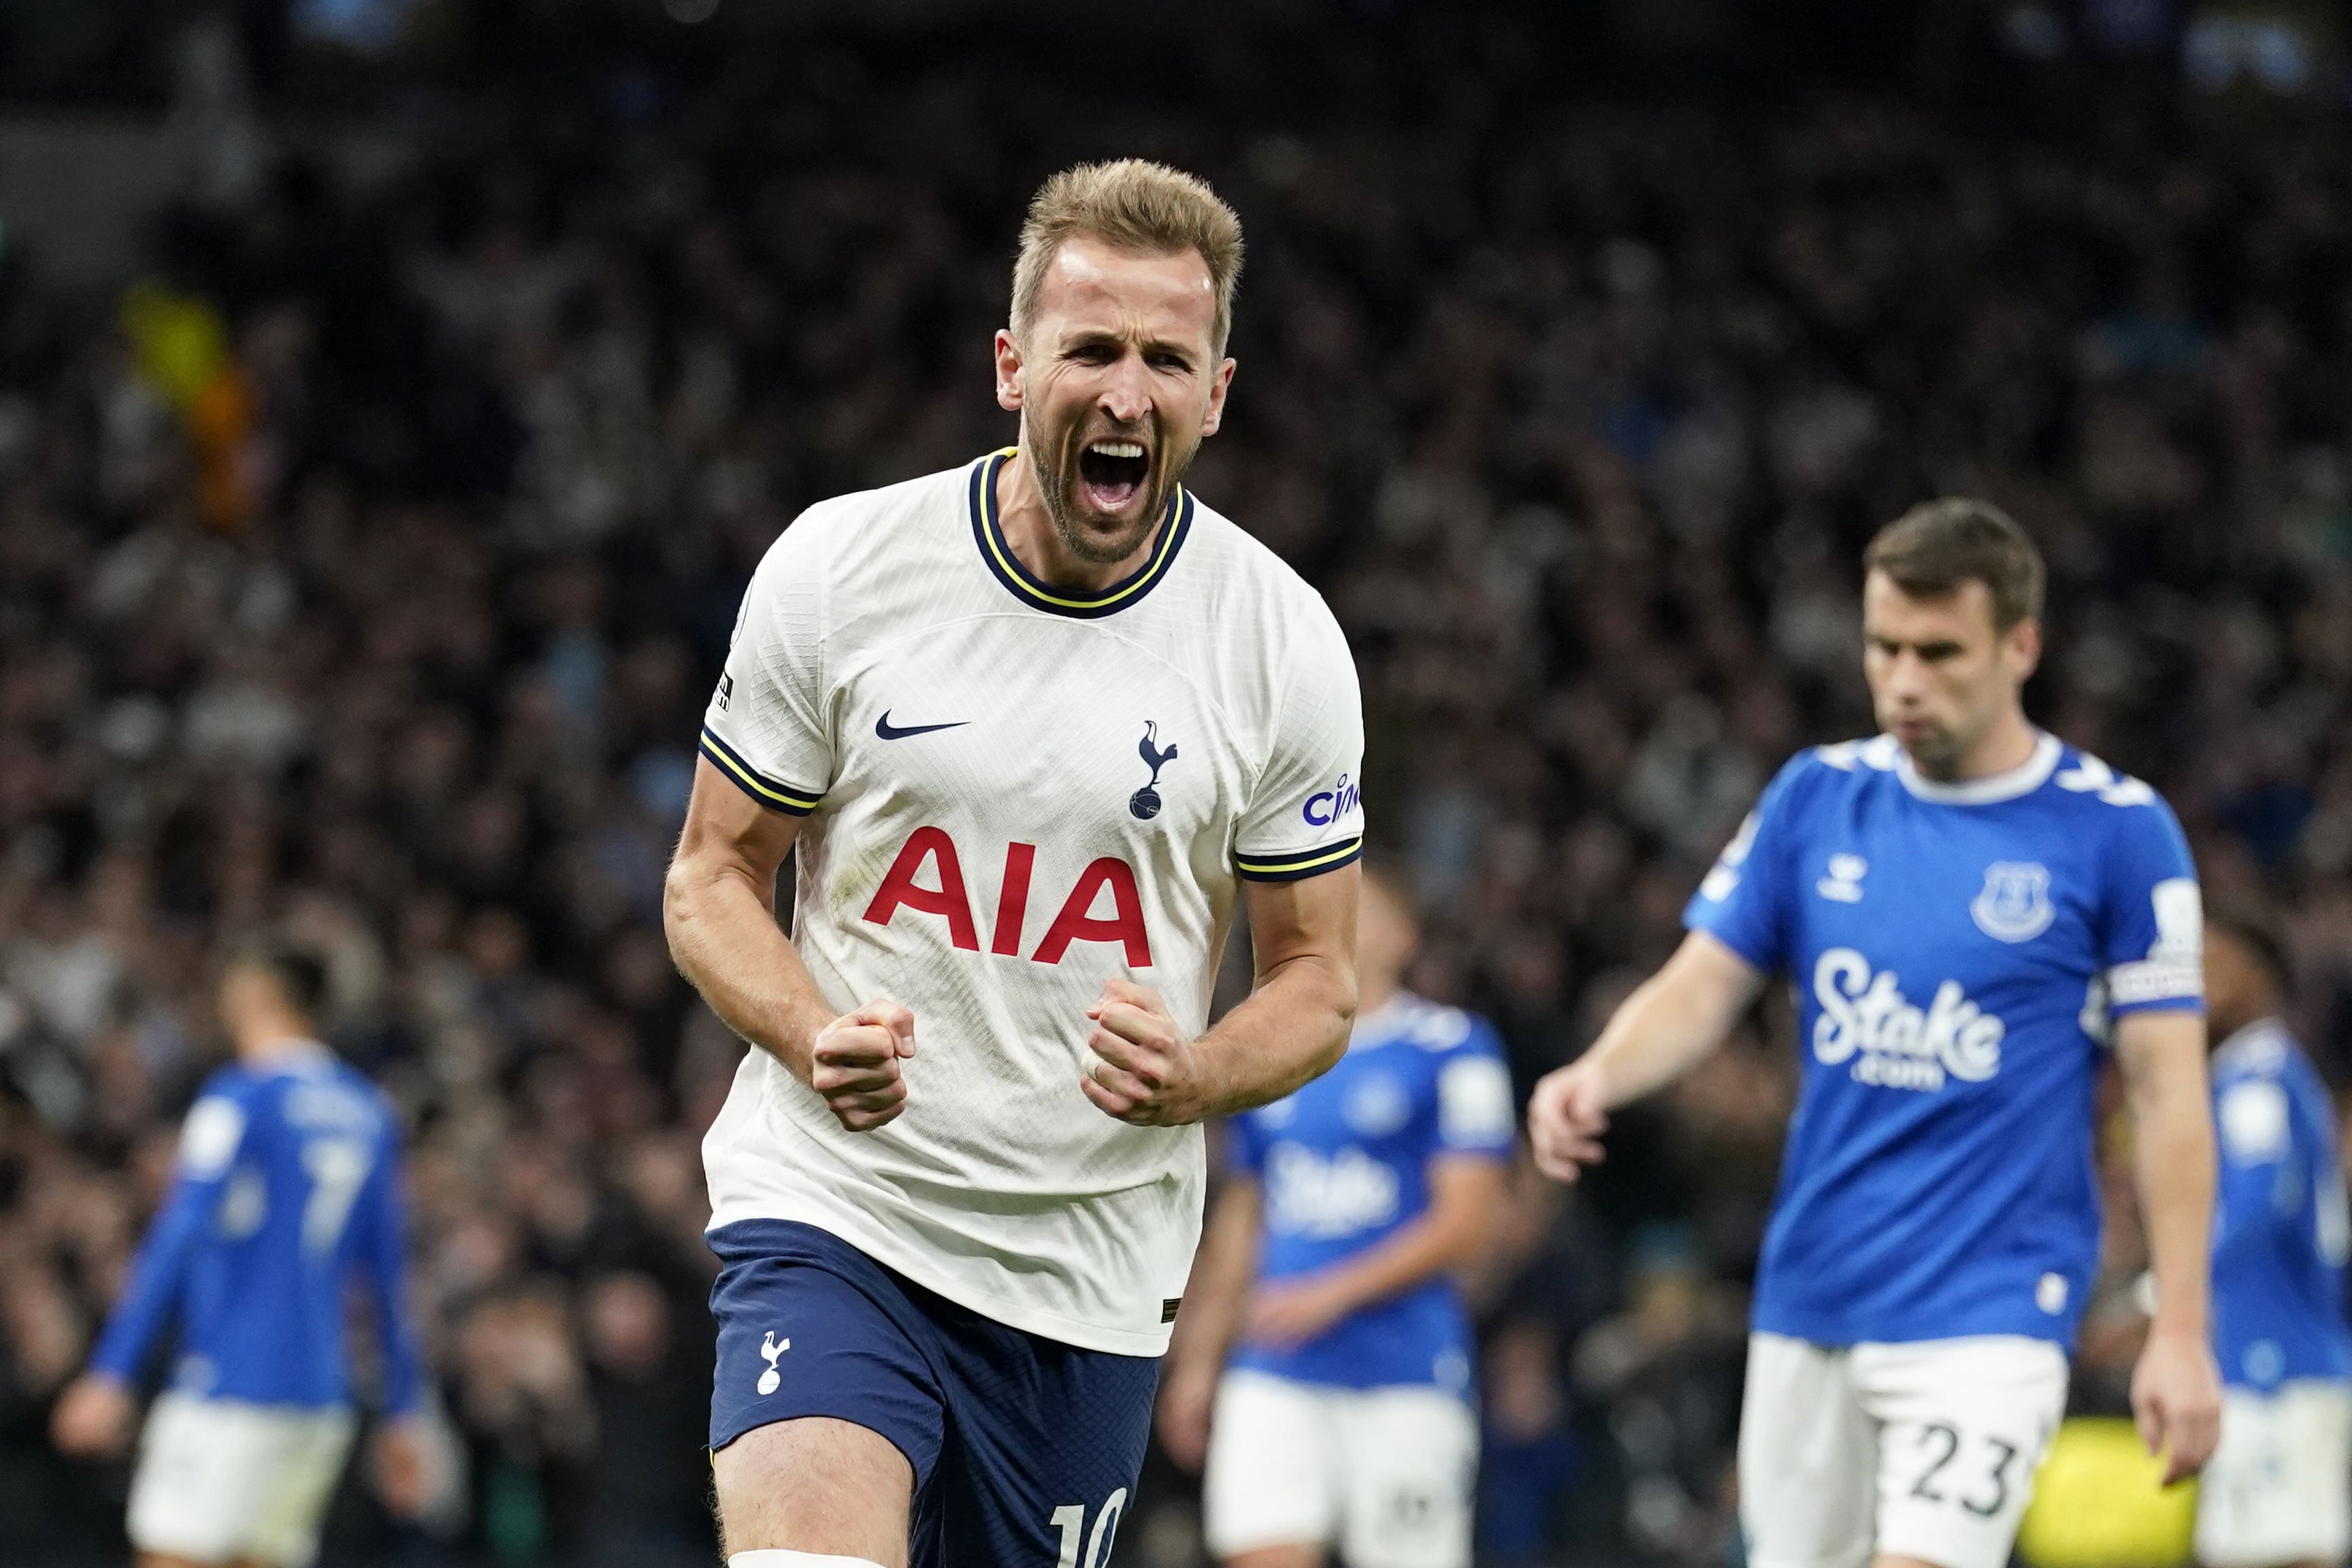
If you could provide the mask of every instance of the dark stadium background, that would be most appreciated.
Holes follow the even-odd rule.
[[[1372,833],[1428,911],[1419,986],[1497,1018],[1521,1085],[1569,1058],[1675,935],[1679,903],[1772,768],[1797,745],[1864,732],[1853,560],[1874,526],[1930,492],[1988,494],[2028,523],[2052,562],[2053,653],[2029,696],[2038,718],[2168,792],[2214,890],[2280,900],[2293,938],[2298,1021],[2331,1078],[2352,1067],[2352,220],[2345,16],[2335,5],[2134,1],[1614,0],[1605,3],[952,4],[952,0],[7,0],[0,44],[0,1563],[119,1563],[125,1470],[61,1462],[44,1433],[165,1175],[175,1120],[218,1047],[204,990],[226,937],[274,919],[332,954],[337,1045],[389,1085],[413,1121],[416,1288],[461,1480],[425,1535],[394,1532],[355,1482],[337,1506],[326,1562],[672,1564],[709,1561],[700,1442],[709,1352],[698,1141],[740,1048],[675,978],[658,931],[658,879],[690,772],[691,738],[752,563],[804,503],[959,462],[1011,437],[986,380],[1021,205],[1044,174],[1081,157],[1143,153],[1209,175],[1249,226],[1233,413],[1195,484],[1312,577],[1349,630],[1365,679]],[[1482,1552],[1496,1564],[1736,1562],[1728,1465],[1748,1275],[1793,1079],[1784,1018],[1763,1026],[1619,1131],[1610,1163],[1571,1200],[1528,1178],[1476,1290],[1486,1359]],[[1197,1552],[1185,1479],[1157,1458],[1118,1542],[1120,1568],[1178,1568]],[[2129,1353],[2128,1313],[2095,1309],[2075,1403],[2114,1408]],[[2110,1182],[2109,1294],[2138,1267],[2128,1184]]]

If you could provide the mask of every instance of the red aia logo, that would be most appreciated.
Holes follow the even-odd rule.
[[[1129,968],[1150,968],[1151,961],[1135,872],[1124,860],[1105,856],[1085,868],[1030,958],[1038,963],[1059,964],[1074,942],[1120,942]],[[972,907],[957,849],[946,831],[928,826],[915,829],[900,851],[862,918],[887,927],[900,908],[944,917],[956,949],[980,951]],[[1035,846],[1024,843],[1009,844],[990,952],[1018,956],[1025,925]],[[1114,910],[1108,918],[1096,918],[1092,910],[1108,887]],[[935,862],[937,888],[923,886],[917,879],[927,862]]]

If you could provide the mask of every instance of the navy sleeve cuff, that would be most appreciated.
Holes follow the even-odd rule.
[[[1339,868],[1359,859],[1364,844],[1360,836],[1347,840],[1294,853],[1261,856],[1235,853],[1235,867],[1240,876],[1246,880],[1278,882],[1303,879]]]
[[[763,806],[790,816],[803,816],[811,814],[822,799],[823,791],[809,792],[768,777],[753,768],[707,725],[701,732],[699,750],[727,777]]]

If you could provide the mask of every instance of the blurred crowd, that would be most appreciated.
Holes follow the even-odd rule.
[[[415,1283],[453,1464],[427,1544],[397,1536],[356,1490],[338,1507],[331,1552],[460,1552],[497,1563],[707,1561],[701,1429],[709,1352],[698,1145],[742,1048],[674,975],[658,926],[660,874],[688,786],[698,719],[758,555],[805,503],[962,462],[1013,437],[986,368],[1022,204],[1045,173],[1082,157],[1140,152],[1209,175],[1248,226],[1231,415],[1192,483],[1317,582],[1350,633],[1364,680],[1371,833],[1415,885],[1429,931],[1415,985],[1496,1017],[1522,1085],[1570,1058],[1676,937],[1680,904],[1771,771],[1799,745],[1864,733],[1854,560],[1873,528],[1927,493],[1990,495],[2030,526],[2052,563],[2052,657],[2029,697],[2042,721],[2169,795],[2213,889],[2277,900],[2292,931],[2299,1024],[2329,1072],[2352,1067],[2352,193],[2333,111],[2103,91],[2023,62],[1974,99],[1819,93],[1593,106],[1558,94],[1534,43],[1423,14],[1308,54],[1202,43],[1163,100],[1144,100],[1016,37],[935,57],[839,42],[750,51],[694,75],[625,62],[516,74],[386,110],[403,155],[369,175],[280,143],[222,70],[186,121],[196,166],[131,295],[61,293],[11,254],[0,276],[0,1558],[99,1550],[118,1538],[121,1479],[50,1456],[46,1405],[84,1353],[168,1173],[176,1118],[220,1050],[206,991],[226,939],[278,921],[331,958],[335,1044],[388,1085],[412,1124]],[[1610,1163],[1571,1196],[1521,1181],[1504,1251],[1474,1284],[1486,1344],[1482,1542],[1494,1562],[1725,1559],[1744,1300],[1794,1079],[1785,1020],[1772,1008],[1730,1050],[1618,1129]],[[1192,1562],[1186,1482],[1157,1459],[1121,1563]],[[2115,1189],[2112,1273],[2134,1268],[2128,1191]]]

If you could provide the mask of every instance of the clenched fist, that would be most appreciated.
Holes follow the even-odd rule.
[[[908,1089],[898,1063],[914,1056],[914,1016],[908,1008],[889,1001],[875,1001],[834,1020],[820,1030],[812,1045],[808,1082],[846,1131],[868,1131],[895,1119],[904,1109]]]
[[[1097,1023],[1087,1044],[1092,1056],[1080,1082],[1082,1090],[1093,1104],[1116,1119],[1139,1126],[1177,1126],[1202,1120],[1208,1100],[1197,1076],[1197,1057],[1155,990],[1123,980],[1111,980],[1085,1015]]]

